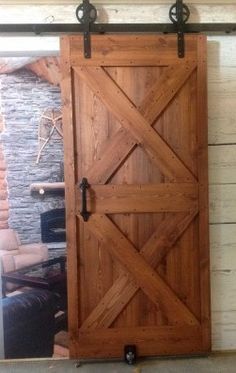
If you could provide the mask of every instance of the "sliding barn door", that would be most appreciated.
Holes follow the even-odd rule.
[[[163,355],[202,354],[210,351],[209,256],[208,235],[207,142],[206,57],[206,41],[204,36],[190,35],[186,37],[186,56],[182,60],[177,57],[176,35],[93,35],[92,40],[92,59],[83,58],[83,36],[71,36],[62,38],[63,92],[67,221],[70,348],[72,358],[93,358],[122,357],[125,345],[135,345],[139,356]],[[81,185],[83,179],[84,194],[82,199]]]

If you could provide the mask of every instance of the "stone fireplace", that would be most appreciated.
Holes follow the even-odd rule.
[[[53,243],[58,242],[62,243],[66,242],[66,232],[65,227],[66,229],[65,220],[65,209],[63,208],[61,209],[56,209],[48,211],[45,212],[41,214],[40,219],[41,217],[41,230],[42,242],[45,243]]]
[[[7,224],[18,232],[22,243],[26,244],[36,242],[41,242],[41,224],[40,215],[52,210],[65,208],[64,199],[64,193],[46,193],[42,194],[29,190],[32,183],[53,183],[63,181],[63,175],[62,169],[63,161],[63,144],[62,139],[53,138],[50,144],[43,149],[40,159],[40,162],[36,163],[39,146],[38,136],[40,119],[43,112],[50,108],[57,110],[61,106],[60,92],[60,88],[39,77],[31,71],[24,68],[11,73],[0,75],[1,88],[0,86],[1,109],[5,124],[4,129],[0,134],[0,138],[6,171],[6,178],[8,189],[9,216]]]

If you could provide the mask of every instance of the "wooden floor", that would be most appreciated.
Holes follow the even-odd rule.
[[[122,362],[113,362],[87,363],[83,362],[77,369],[76,365],[76,361],[62,360],[49,360],[21,362],[0,362],[0,372],[23,373],[31,372],[38,373],[46,372],[55,373],[73,372],[84,373],[135,373],[154,373],[158,372],[165,373],[236,373],[236,352],[235,354],[223,355],[216,355],[206,358],[176,359],[152,359],[140,361],[134,366],[129,366]]]

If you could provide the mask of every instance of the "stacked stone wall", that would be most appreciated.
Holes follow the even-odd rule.
[[[46,193],[43,196],[38,193],[30,193],[30,185],[33,183],[56,182],[62,180],[63,148],[63,142],[56,135],[44,150],[38,164],[36,162],[39,146],[38,137],[38,133],[40,118],[43,112],[48,109],[59,109],[61,104],[60,88],[52,85],[36,76],[27,70],[23,69],[13,73],[0,76],[1,84],[1,97],[2,113],[5,119],[5,129],[0,135],[0,140],[2,143],[2,151],[5,160],[1,160],[1,146],[0,149],[0,177],[3,171],[7,173],[8,192],[9,204],[9,227],[14,229],[19,233],[21,241],[24,243],[41,242],[40,214],[51,209],[64,207],[64,196]],[[2,213],[0,208],[0,222],[2,214],[7,217],[7,213]]]
[[[8,228],[9,209],[8,198],[8,194],[6,176],[6,163],[4,158],[3,147],[0,141],[0,229],[3,229]]]

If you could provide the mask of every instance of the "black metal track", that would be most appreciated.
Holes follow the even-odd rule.
[[[18,33],[26,34],[31,33],[39,35],[40,34],[50,34],[73,33],[84,33],[84,25],[80,24],[63,24],[0,24],[0,33],[13,33],[20,34]],[[118,24],[113,23],[109,24],[90,24],[90,33],[133,33],[144,32],[167,33],[176,33],[177,30],[176,25],[167,23],[152,24]],[[209,33],[227,33],[236,32],[236,23],[189,23],[184,25],[184,33],[198,33],[202,32]]]

